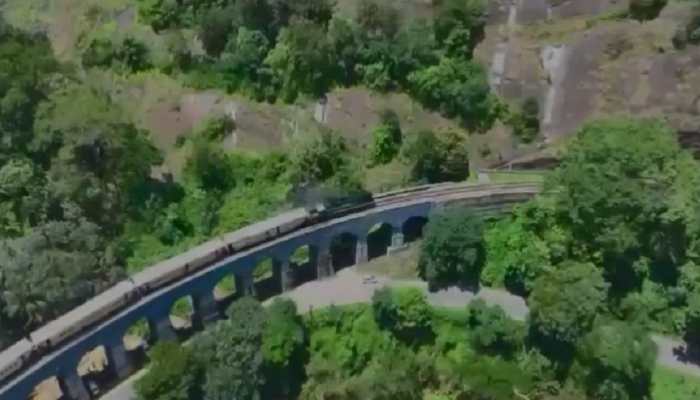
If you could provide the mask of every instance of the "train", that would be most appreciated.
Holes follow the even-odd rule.
[[[267,220],[253,224],[210,240],[179,255],[156,264],[118,283],[80,306],[39,328],[0,353],[0,386],[23,369],[82,333],[103,322],[153,292],[169,285],[183,277],[213,264],[229,256],[312,225],[348,215],[410,199],[418,195],[430,196],[466,190],[466,185],[440,184],[421,186],[373,196],[360,193],[343,200],[336,199],[290,210]],[[503,185],[511,191],[520,186],[528,194],[540,191],[527,184],[517,185]],[[498,193],[499,185],[489,185],[490,192],[509,198],[508,193]],[[486,189],[479,185],[471,185],[469,189],[476,191]],[[516,193],[514,200],[520,199],[521,194]]]
[[[360,204],[353,199],[332,209],[327,208],[321,203],[314,206],[297,208],[271,218],[210,240],[179,255],[156,264],[120,282],[76,308],[32,332],[26,337],[0,353],[0,384],[8,380],[26,366],[57,348],[81,333],[86,331],[149,294],[174,282],[181,278],[239,252],[288,234],[304,227],[337,217],[373,207],[371,196]]]

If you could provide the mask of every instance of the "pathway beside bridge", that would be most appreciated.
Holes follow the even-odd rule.
[[[345,305],[357,303],[370,302],[374,291],[384,286],[397,287],[417,287],[424,291],[431,305],[444,307],[459,308],[465,307],[474,299],[482,299],[488,304],[501,306],[511,318],[522,321],[526,320],[528,308],[523,298],[511,294],[503,290],[483,288],[477,293],[453,288],[430,293],[425,282],[417,280],[398,280],[380,276],[372,283],[366,282],[366,277],[355,266],[341,271],[333,277],[323,280],[309,282],[279,296],[291,299],[296,303],[300,313],[304,313],[333,305]],[[685,344],[681,341],[658,335],[651,335],[658,347],[657,364],[687,374],[700,377],[700,366],[683,361],[676,353]],[[129,379],[101,398],[105,400],[135,400],[133,386],[136,379]],[[270,299],[266,303],[274,300]]]

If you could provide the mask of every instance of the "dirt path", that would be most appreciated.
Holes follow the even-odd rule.
[[[340,272],[334,277],[327,280],[310,282],[282,295],[293,300],[297,303],[300,312],[326,307],[333,304],[340,305],[370,301],[374,291],[386,285],[396,287],[402,287],[411,286],[421,288],[426,294],[430,303],[435,306],[454,307],[466,307],[472,300],[480,298],[489,304],[501,306],[511,318],[523,321],[527,317],[528,309],[523,299],[502,290],[483,288],[477,293],[465,291],[453,288],[432,293],[428,291],[425,282],[414,280],[393,280],[379,276],[374,284],[363,284],[363,276],[353,268],[349,268]],[[658,347],[657,364],[688,374],[700,377],[700,366],[685,361],[679,351],[685,346],[682,341],[658,335],[651,335]]]
[[[368,284],[362,281],[366,277],[354,268],[347,268],[330,279],[308,282],[280,296],[292,299],[297,305],[300,313],[335,305],[344,305],[371,301],[374,291],[384,286],[399,287],[417,287],[425,292],[431,305],[446,307],[464,307],[476,299],[482,299],[488,304],[501,306],[511,318],[522,321],[526,319],[528,311],[527,305],[523,299],[501,290],[483,288],[476,293],[453,288],[436,292],[429,292],[426,283],[418,280],[397,280],[378,276],[375,283]],[[658,347],[657,364],[688,374],[700,377],[700,366],[683,361],[676,351],[684,345],[681,341],[657,335],[651,335]],[[137,378],[131,377],[101,398],[108,400],[135,400],[133,386]],[[143,370],[135,376],[142,376]],[[274,300],[270,299],[266,304]]]

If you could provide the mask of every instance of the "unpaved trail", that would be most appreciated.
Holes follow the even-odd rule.
[[[430,293],[425,282],[417,280],[396,280],[378,276],[375,283],[363,283],[365,276],[352,267],[341,271],[332,278],[306,283],[280,296],[293,300],[297,305],[299,312],[303,313],[333,305],[344,305],[370,302],[375,291],[385,286],[396,287],[417,287],[426,293],[429,303],[434,306],[457,308],[463,308],[476,299],[483,299],[487,304],[500,306],[513,319],[524,321],[529,313],[524,299],[502,290],[483,288],[476,293],[453,288]],[[681,356],[675,354],[684,346],[683,342],[657,335],[651,335],[658,347],[657,364],[688,374],[700,377],[700,366],[683,361]],[[133,377],[122,383],[101,398],[108,400],[136,400],[133,387],[138,377],[144,374],[143,370]],[[268,304],[275,299],[270,299],[264,304]]]

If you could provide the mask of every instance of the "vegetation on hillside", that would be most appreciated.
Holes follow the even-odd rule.
[[[405,90],[425,99],[425,103],[476,128],[489,127],[498,110],[496,99],[489,93],[484,72],[470,58],[483,26],[483,10],[476,1],[446,1],[439,4],[436,20],[408,23],[396,17],[397,9],[374,1],[362,1],[354,18],[344,20],[327,0],[281,1],[181,1],[138,0],[139,22],[152,25],[151,36],[132,34],[102,22],[97,7],[87,20],[95,28],[80,35],[78,57],[63,63],[54,58],[48,39],[41,34],[24,32],[0,22],[0,208],[0,293],[0,348],[72,308],[130,274],[224,232],[234,230],[288,207],[306,203],[309,193],[336,199],[363,192],[364,171],[396,161],[410,171],[395,184],[465,179],[469,172],[466,139],[462,133],[404,132],[395,114],[387,109],[374,129],[370,155],[335,131],[294,135],[286,153],[251,153],[224,150],[224,144],[237,130],[235,118],[225,115],[213,117],[177,139],[174,151],[182,160],[182,170],[169,171],[161,166],[165,156],[118,98],[121,93],[102,78],[132,76],[153,69],[188,83],[207,82],[260,99],[292,101],[301,96],[319,97],[332,87],[362,84],[381,90]],[[207,54],[198,54],[185,40],[187,30],[196,30]],[[445,92],[439,97],[429,96],[434,88]]]

